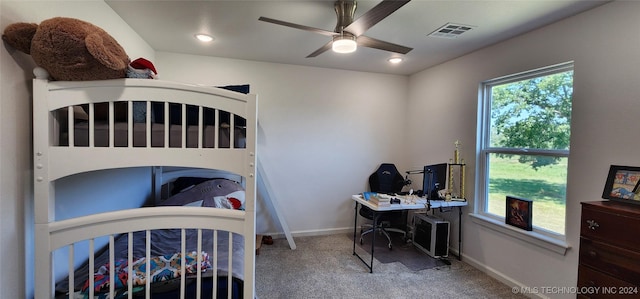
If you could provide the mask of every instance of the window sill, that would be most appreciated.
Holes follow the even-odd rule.
[[[526,231],[513,227],[507,225],[497,220],[478,214],[471,213],[470,215],[473,222],[493,230],[507,235],[551,251],[565,256],[567,250],[572,247],[568,243],[533,231]]]

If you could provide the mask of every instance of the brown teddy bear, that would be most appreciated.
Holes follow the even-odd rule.
[[[37,65],[48,71],[52,80],[75,81],[113,79],[126,77],[129,60],[128,56],[120,44],[104,30],[90,23],[78,19],[63,17],[55,17],[41,22],[39,25],[34,23],[14,23],[6,27],[2,39],[9,45],[18,50],[31,55]]]

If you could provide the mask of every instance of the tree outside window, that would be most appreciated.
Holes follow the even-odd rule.
[[[533,200],[533,220],[534,230],[553,235],[565,235],[566,180],[569,149],[573,83],[573,63],[568,63],[487,81],[482,84],[481,118],[479,167],[480,197],[480,212],[494,218],[505,218],[505,197],[509,195]]]

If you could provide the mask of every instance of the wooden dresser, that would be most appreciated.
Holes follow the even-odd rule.
[[[581,230],[579,256],[578,283],[578,289],[586,290],[590,287],[593,292],[584,292],[588,294],[579,294],[577,298],[610,298],[621,293],[627,293],[621,298],[640,298],[640,205],[627,204],[610,201],[598,201],[596,202],[582,202]]]

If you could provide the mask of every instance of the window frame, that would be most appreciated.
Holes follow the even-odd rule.
[[[560,157],[569,159],[570,150],[518,148],[490,147],[491,129],[491,116],[492,88],[496,86],[510,83],[574,70],[574,61],[554,65],[492,79],[479,83],[479,101],[477,138],[476,177],[475,192],[476,196],[472,221],[484,225],[509,235],[564,254],[569,247],[566,242],[566,212],[565,216],[565,232],[561,234],[539,227],[534,226],[532,231],[525,231],[506,225],[503,217],[487,212],[488,205],[489,161],[488,157],[492,154],[536,155]]]

